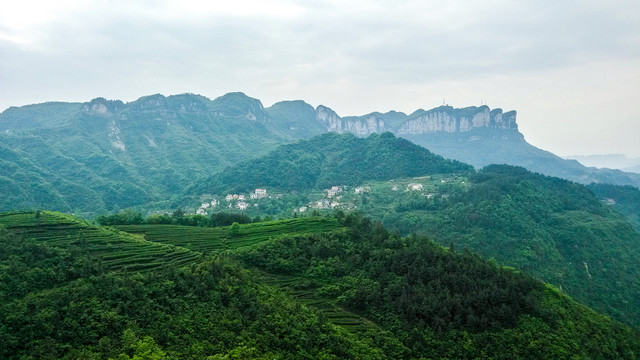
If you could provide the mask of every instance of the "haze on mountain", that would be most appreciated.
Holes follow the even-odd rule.
[[[302,101],[284,101],[264,109],[261,102],[242,93],[230,93],[212,100],[200,95],[188,94],[170,96],[150,95],[129,103],[98,98],[86,103],[46,103],[10,108],[0,114],[0,147],[4,155],[0,163],[0,179],[8,195],[1,199],[0,209],[45,208],[62,211],[91,214],[156,203],[158,207],[166,206],[168,199],[225,167],[274,149],[276,145],[329,132],[350,132],[363,137],[375,133],[391,131],[442,156],[481,167],[495,162],[522,166],[531,170],[584,183],[596,182],[640,186],[640,175],[613,170],[587,168],[574,161],[566,160],[528,144],[518,129],[515,111],[492,110],[486,106],[457,109],[445,106],[426,111],[421,109],[407,115],[401,112],[373,113],[363,116],[342,118],[330,108],[322,105],[315,108]]]
[[[564,156],[565,159],[573,159],[588,167],[606,168],[613,169],[617,169],[628,172],[640,172],[640,158],[629,158],[622,154],[607,154],[603,155],[576,155]]]

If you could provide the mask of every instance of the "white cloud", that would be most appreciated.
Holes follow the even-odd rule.
[[[481,99],[490,105],[517,109],[524,132],[532,142],[558,152],[570,145],[576,148],[594,139],[587,132],[604,134],[599,117],[610,113],[609,129],[638,125],[628,123],[640,115],[640,90],[634,82],[640,71],[640,4],[635,1],[558,1],[552,2],[489,0],[481,2],[460,0],[412,1],[301,1],[287,0],[193,1],[96,1],[67,0],[54,2],[34,1],[10,2],[0,14],[0,108],[49,100],[85,101],[100,96],[130,100],[151,93],[197,92],[214,98],[228,91],[244,91],[268,104],[285,99],[304,99],[313,104],[324,103],[344,115],[394,109],[407,111],[440,104],[443,98],[458,106],[477,105]],[[579,124],[588,124],[582,141],[565,138]],[[534,135],[549,122],[560,126],[546,137]],[[609,141],[597,150],[619,147],[621,142]],[[639,145],[629,145],[627,151],[640,155]]]

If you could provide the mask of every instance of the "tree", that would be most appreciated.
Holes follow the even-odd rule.
[[[228,236],[231,237],[235,237],[239,235],[240,233],[240,227],[239,223],[235,222],[230,226],[228,233]]]

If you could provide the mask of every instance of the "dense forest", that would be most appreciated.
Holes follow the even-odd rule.
[[[321,189],[337,185],[357,185],[368,180],[387,180],[400,177],[417,176],[440,173],[453,173],[474,171],[471,166],[455,161],[447,160],[403,139],[397,138],[392,133],[374,134],[365,139],[349,134],[328,133],[303,141],[281,146],[267,155],[238,164],[218,173],[206,181],[188,190],[187,194],[247,192],[256,188],[265,187],[279,191],[303,191],[313,189]]]
[[[44,359],[165,359],[174,358],[197,359],[318,359],[517,358],[635,358],[640,351],[640,337],[638,332],[590,310],[526,274],[489,262],[470,252],[443,248],[422,236],[403,237],[389,232],[380,224],[353,214],[336,213],[332,220],[299,219],[287,226],[278,226],[281,221],[238,225],[238,231],[223,231],[208,240],[197,243],[183,239],[180,232],[151,241],[54,213],[35,212],[0,214],[0,239],[3,250],[0,254],[0,357],[11,359],[33,358]],[[160,251],[186,260],[181,262],[157,262],[152,254]],[[343,228],[312,233],[306,233],[313,227],[338,222]],[[206,256],[197,255],[219,243],[234,245]],[[250,237],[264,232],[255,226],[274,229],[268,237]],[[128,260],[121,260],[119,247],[127,248]]]
[[[575,298],[618,319],[638,326],[640,317],[640,271],[635,264],[640,256],[640,236],[624,217],[603,203],[587,187],[561,179],[536,174],[519,167],[493,165],[469,177],[470,186],[465,189],[451,192],[447,199],[430,200],[423,197],[409,201],[396,202],[395,211],[382,215],[385,225],[403,232],[420,232],[429,235],[442,244],[453,244],[459,248],[468,247],[487,257],[493,257],[500,262],[528,272],[557,286]],[[369,200],[369,208],[375,208],[374,200]]]

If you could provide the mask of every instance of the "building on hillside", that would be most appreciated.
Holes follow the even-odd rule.
[[[218,200],[215,199],[210,202],[212,208],[213,207],[217,207],[218,203]]]
[[[421,191],[423,189],[423,185],[418,183],[412,183],[408,184],[408,190],[417,191]]]
[[[200,208],[205,209],[209,207],[211,205],[207,202],[204,202],[202,203]]]
[[[234,199],[234,195],[230,194],[228,194],[227,196],[226,194],[225,200],[228,201],[232,201]]]
[[[237,198],[238,200],[243,201],[247,198],[246,197],[245,195],[238,195]]]
[[[207,215],[207,213],[204,208],[199,208],[198,210],[197,208],[196,214],[199,215]]]
[[[356,187],[355,190],[355,194],[368,193],[371,191],[371,188],[367,186],[363,187]]]
[[[342,191],[342,187],[340,186],[332,186],[332,188],[326,190],[327,192],[327,196],[330,198],[335,196]]]
[[[397,185],[394,185],[391,190],[394,191],[398,191],[399,189]]]
[[[239,201],[236,205],[236,207],[240,210],[246,210],[248,207],[250,205],[243,201]]]
[[[306,206],[302,206],[297,210],[300,212],[306,212],[308,208]]]

